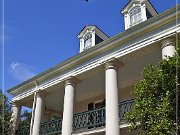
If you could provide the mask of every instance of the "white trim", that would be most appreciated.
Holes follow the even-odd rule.
[[[142,5],[141,6],[141,16],[144,22],[145,21],[147,20],[146,8],[146,5],[144,4]]]
[[[118,50],[113,52],[110,54],[95,60],[91,62],[79,67],[74,69],[67,73],[60,76],[45,83],[40,85],[38,88],[39,90],[43,90],[56,84],[59,83],[63,82],[67,78],[71,76],[76,76],[82,73],[92,69],[103,64],[106,61],[114,57],[115,58],[119,58],[144,47],[152,44],[166,38],[171,36],[175,34],[176,31],[180,30],[180,27],[175,26],[175,27],[170,28],[152,36],[140,41]],[[25,92],[20,95],[14,97],[13,100],[19,100],[23,98],[33,94],[36,90],[34,89],[30,89],[30,90]],[[113,44],[112,42],[111,44]]]
[[[104,132],[105,131],[105,127],[100,127],[102,128],[91,129],[93,130],[87,131],[87,128],[85,131],[81,131],[81,133],[72,133],[72,135],[89,135],[90,134]]]
[[[87,131],[87,128],[85,131],[81,131],[78,133],[72,133],[72,135],[87,135],[96,133],[105,132],[106,130],[106,128],[105,127],[101,127],[99,128],[93,129],[89,131]],[[123,124],[119,126],[121,128],[119,129],[126,128],[129,126],[130,126],[130,124]]]
[[[112,38],[113,39],[112,42],[109,42],[109,39],[107,42],[103,43],[100,45],[95,47],[90,51],[87,54],[86,52],[81,55],[78,55],[78,57],[73,57],[69,60],[66,61],[70,61],[69,63],[65,62],[63,64],[59,64],[53,68],[55,68],[56,69],[52,71],[52,68],[50,68],[49,70],[45,71],[45,74],[38,76],[36,80],[47,81],[50,76],[52,77],[51,75],[57,72],[60,72],[60,70],[65,72],[67,67],[72,66],[78,62],[79,64],[79,60],[82,60],[88,57],[91,57],[92,59],[92,55],[104,50],[110,50],[107,48],[112,48],[110,47],[114,45],[113,44],[117,44],[118,42],[122,42],[128,38],[131,40],[133,36],[138,37],[138,35],[142,36],[143,35],[139,33],[144,31],[148,32],[149,31],[153,31],[149,29],[154,29],[155,26],[157,31],[158,28],[160,31],[160,26],[163,25],[164,25],[170,22],[171,22],[172,25],[172,19],[175,19],[174,8],[166,12],[166,14],[165,13],[158,16],[161,17],[161,16],[165,19],[160,19],[156,17],[155,18],[157,19],[156,22],[152,23],[149,25],[145,24],[150,22],[152,21],[148,21],[142,24],[144,24],[143,26],[139,25],[140,28],[142,28],[142,30],[137,27],[138,28],[137,30],[135,29],[136,27],[134,27],[130,29],[130,33],[128,32],[124,32],[117,35]],[[14,87],[9,90],[9,93],[15,96],[16,96],[16,93],[20,93],[23,89],[24,92],[26,88],[32,86],[35,79],[35,77],[31,79],[26,81],[21,84]],[[167,13],[168,15],[168,17],[164,17]],[[151,20],[155,21],[156,20],[152,18]],[[135,32],[132,32],[132,30],[136,30]],[[118,36],[119,38],[117,39],[116,37]],[[170,12],[171,14],[170,16],[169,14]],[[173,12],[170,11],[174,10],[173,11]],[[116,46],[112,47],[114,48]],[[58,66],[61,65],[61,67]],[[72,59],[75,58],[77,59]],[[164,23],[165,22],[167,23]],[[134,38],[133,39],[134,41]]]

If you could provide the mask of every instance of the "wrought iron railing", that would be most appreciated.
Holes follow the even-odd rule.
[[[78,113],[74,115],[74,127],[75,129],[86,128],[90,128],[104,126],[105,124],[105,108],[99,108],[101,109],[96,109],[89,111],[84,112],[82,113]],[[122,124],[124,121],[125,114],[126,112],[130,112],[132,109],[132,108],[134,101],[132,98],[131,100],[123,101],[119,103],[119,113],[120,123]]]
[[[99,108],[101,109],[96,109],[89,111],[84,112],[75,114],[74,116],[74,120],[73,127],[75,129],[81,129],[86,128],[90,129],[91,128],[95,128],[100,127],[105,125],[105,108]],[[59,119],[57,120],[52,120],[41,124],[40,135],[49,135],[54,134],[61,133],[62,121],[63,120]],[[132,108],[134,101],[133,99],[125,101],[119,103],[119,110],[120,124],[123,124],[124,122],[124,117],[126,112],[130,112],[132,109]],[[19,135],[29,135],[29,127],[27,127],[19,130]]]
[[[132,108],[134,103],[134,99],[129,99],[131,100],[128,100],[120,102],[119,107],[119,115],[121,125],[123,123],[124,123],[125,114],[128,112],[132,111]]]
[[[29,135],[30,133],[30,126],[26,126],[26,127],[19,128],[18,133],[18,135]]]
[[[101,109],[90,110],[92,111],[87,111],[82,113],[78,113],[74,115],[74,128],[77,129],[84,128],[88,128],[86,127],[91,128],[96,127],[104,125],[105,121],[105,108],[99,108]]]
[[[57,119],[59,120],[52,120],[41,124],[40,133],[40,135],[49,135],[57,133],[61,133],[62,121],[62,119]]]

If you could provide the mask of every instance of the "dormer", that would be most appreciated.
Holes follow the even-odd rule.
[[[81,52],[90,48],[103,41],[109,38],[109,37],[96,26],[85,26],[81,31],[78,36],[78,37],[80,41],[80,52]]]
[[[153,6],[149,1],[150,0],[130,0],[128,4],[125,6],[121,12],[124,16],[125,26],[125,30],[140,23],[145,21],[152,17],[157,15],[157,11],[155,10]]]

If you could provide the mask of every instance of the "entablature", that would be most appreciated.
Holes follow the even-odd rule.
[[[148,21],[144,24],[144,26],[137,26],[144,28],[146,31],[139,29],[139,31],[134,31],[134,33],[132,33],[132,29],[120,34],[115,36],[100,44],[96,47],[89,51],[81,53],[74,57],[68,60],[64,63],[55,67],[43,74],[33,78],[26,82],[22,84],[24,85],[19,85],[12,89],[10,93],[14,95],[13,101],[14,100],[19,100],[28,96],[32,95],[35,91],[39,90],[43,90],[48,88],[59,83],[64,82],[68,77],[73,76],[80,76],[81,74],[98,67],[102,66],[102,62],[103,63],[113,57],[118,59],[134,51],[159,41],[165,38],[176,34],[176,32],[180,30],[179,24],[175,26],[174,22],[176,21],[176,17],[175,10],[172,13],[172,9],[167,12],[171,15],[162,14],[164,18],[159,20],[155,19],[154,20],[156,23],[155,25],[152,18],[151,23],[153,24],[149,26]],[[147,38],[143,38],[140,37],[145,35],[142,31],[147,33]],[[38,81],[39,84],[37,88],[36,87],[35,81]],[[137,35],[138,39],[137,41],[136,37]],[[102,56],[99,56],[99,52],[100,54]],[[163,22],[164,24],[161,23]],[[157,27],[155,28],[152,27]],[[127,41],[132,41],[130,42]],[[111,51],[108,50],[113,50]]]

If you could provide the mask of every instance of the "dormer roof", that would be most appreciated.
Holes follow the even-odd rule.
[[[123,14],[124,18],[125,26],[125,30],[136,25],[145,21],[157,15],[157,12],[153,6],[150,2],[149,0],[130,0],[127,4],[123,9],[121,12]]]
[[[129,0],[129,1],[126,5],[121,11],[121,12],[124,16],[125,13],[127,13],[134,3],[142,3],[146,4],[147,7],[153,11],[154,11],[154,14],[158,14],[158,12],[157,11],[149,0]]]
[[[80,32],[77,37],[80,38],[81,37],[86,33],[88,32],[86,31],[93,31],[93,30],[98,34],[102,33],[100,34],[102,35],[106,38],[109,38],[109,36],[105,34],[102,30],[95,25],[87,25],[85,26],[84,27]]]

